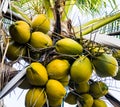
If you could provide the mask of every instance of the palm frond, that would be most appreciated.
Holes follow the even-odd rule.
[[[105,33],[109,35],[115,35],[113,36],[118,35],[116,36],[120,35],[119,30],[120,32],[120,19],[118,19],[100,28],[100,32],[103,33]]]
[[[19,2],[16,0],[14,1],[13,1],[16,6],[21,7],[28,2],[32,0],[20,0]]]
[[[109,47],[114,48],[120,49],[120,39],[115,37],[104,34],[101,34],[97,33],[95,34],[91,34],[83,36],[83,38],[91,41],[94,42],[104,45]]]
[[[29,17],[18,7],[13,4],[11,4],[12,10],[17,13],[25,19],[27,23],[28,22],[30,25],[31,23],[31,21]]]
[[[2,89],[10,80],[12,78],[17,74],[17,70],[14,68],[6,64],[0,63],[1,74],[0,79],[1,80],[0,83],[1,81],[0,86],[0,90],[2,90]]]
[[[80,38],[78,37],[80,37],[79,33],[80,34],[80,31],[83,36],[84,35],[88,34],[100,28],[101,28],[106,25],[114,21],[119,19],[120,17],[120,13],[115,13],[115,14],[104,17],[94,21],[95,20],[89,22],[92,22],[92,24],[90,23],[86,24],[88,25],[84,27],[81,29],[81,32],[80,30],[80,27],[76,27],[75,29],[76,33],[76,37]],[[77,34],[77,32],[78,32],[78,33]]]
[[[109,93],[106,95],[104,96],[108,99],[106,100],[109,100],[111,104],[115,107],[119,107],[120,105],[120,101],[114,97]]]
[[[49,18],[52,19],[54,18],[53,11],[53,6],[52,8],[53,4],[49,1],[51,0],[44,0],[43,3],[43,4],[45,8],[46,13]]]
[[[65,19],[67,19],[69,12],[70,10],[71,12],[72,7],[75,5],[76,1],[77,0],[66,0],[64,4],[63,3],[63,8],[62,17],[61,18],[63,22]]]
[[[9,5],[9,1],[8,0],[4,0],[4,2],[3,0],[0,6],[0,8],[1,12],[6,13],[7,10]]]
[[[86,12],[91,14],[94,15],[96,13],[100,13],[102,8],[102,12],[104,7],[105,10],[107,4],[108,5],[109,4],[113,10],[114,9],[117,8],[117,4],[115,0],[77,0],[77,3],[76,3],[79,9]]]
[[[8,82],[5,86],[0,92],[0,99],[1,99],[12,91],[18,86],[19,86],[22,81],[24,80],[24,76],[26,73],[26,67],[25,69],[21,71]]]
[[[114,0],[108,0],[108,1],[113,9],[116,7],[117,7],[116,1]]]

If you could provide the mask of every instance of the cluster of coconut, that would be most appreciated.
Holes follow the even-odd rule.
[[[11,36],[10,42],[6,56],[10,60],[16,60],[21,57],[27,61],[28,61],[29,65],[26,70],[26,77],[22,84],[18,87],[25,89],[29,89],[26,95],[25,104],[26,107],[41,107],[45,104],[49,104],[51,106],[55,107],[61,105],[63,100],[70,104],[77,104],[78,100],[83,107],[98,107],[97,103],[103,105],[99,107],[106,107],[105,101],[98,99],[107,94],[108,88],[106,84],[101,81],[90,82],[93,71],[97,76],[101,77],[111,77],[120,79],[117,75],[119,70],[118,69],[118,63],[115,57],[106,53],[104,49],[103,49],[102,53],[100,48],[96,47],[86,46],[86,43],[81,43],[78,39],[74,38],[67,37],[63,37],[59,39],[54,39],[54,35],[48,35],[48,31],[50,30],[50,22],[48,18],[43,14],[38,14],[40,15],[35,16],[31,22],[31,24],[26,23],[25,21],[17,21],[10,26],[9,32]],[[34,60],[30,61],[25,59],[25,57],[29,57]],[[65,88],[68,87],[69,91]],[[35,58],[38,54],[37,59]]]
[[[28,24],[27,22],[23,21],[17,21],[10,26],[9,29],[10,36],[12,37],[10,41],[10,44],[8,48],[7,55],[6,55],[8,59],[14,61],[12,60],[17,60],[19,57],[26,56],[26,53],[28,56],[28,50],[26,46],[27,43],[31,45],[32,47],[37,48],[44,48],[52,45],[52,41],[50,37],[46,34],[50,28],[50,22],[44,14],[39,14],[41,15],[36,15],[33,19],[31,23]],[[30,50],[29,53],[31,57],[33,56],[34,58],[34,56]]]

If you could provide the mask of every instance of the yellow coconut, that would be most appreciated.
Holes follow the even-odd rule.
[[[49,79],[46,85],[46,92],[48,97],[51,98],[57,99],[61,99],[65,96],[66,92],[66,91],[63,85],[58,81],[53,79]]]
[[[83,93],[88,93],[89,91],[90,86],[88,82],[86,81],[82,82],[81,82],[75,85],[75,91],[80,94]]]
[[[83,51],[83,47],[76,41],[70,38],[63,38],[65,39],[58,40],[56,43],[55,48],[56,46],[56,51],[61,53],[66,54],[72,55],[81,54]]]
[[[40,88],[34,88],[32,89],[28,89],[30,90],[26,93],[25,102],[25,107],[43,107],[44,103],[45,104],[47,96],[46,98],[46,91],[45,93],[44,89]]]
[[[107,94],[108,92],[108,86],[106,85],[107,84],[101,81],[96,81],[97,82],[93,82],[91,85],[90,83],[90,88],[89,92],[93,97],[93,98],[97,99]]]
[[[118,63],[116,59],[116,57],[115,59],[112,55],[106,54],[105,53],[99,56],[94,58],[93,61],[92,61],[95,68],[96,73],[101,77],[105,77],[112,76],[113,77],[117,75],[118,69]]]
[[[104,101],[100,99],[94,99],[94,101],[92,107],[108,107],[105,101]]]
[[[112,77],[116,80],[120,80],[120,68],[119,68],[116,76]]]
[[[58,79],[56,80],[61,79],[67,75],[70,67],[70,65],[68,61],[64,59],[55,59],[53,60],[48,64],[46,68],[48,73],[48,76],[52,79]]]
[[[118,49],[119,50],[115,50],[112,55],[113,55],[113,57],[120,59],[120,50]]]
[[[73,92],[69,92],[65,98],[65,102],[71,105],[73,105],[77,104],[77,97],[74,93],[73,95]]]
[[[6,57],[10,60],[14,61],[15,60],[19,57],[25,56],[26,52],[26,50],[25,46],[23,46],[13,41],[11,42],[10,43],[8,47],[7,54],[6,52]]]
[[[88,81],[90,79],[92,72],[92,66],[90,60],[85,56],[80,56],[79,58],[74,61],[71,67],[70,71],[71,79],[77,83],[83,82],[84,81]]]
[[[32,25],[33,31],[39,31],[45,33],[47,33],[50,29],[50,21],[46,15],[44,14],[37,14],[37,16],[36,14],[32,20]]]
[[[50,98],[48,97],[49,106],[53,107],[57,107],[61,105],[63,100],[62,98],[58,99]]]
[[[30,32],[31,28],[30,28],[29,24],[24,21],[17,21],[9,27],[9,32],[13,40],[21,44],[27,43],[29,41],[30,37]]]
[[[28,80],[31,85],[42,86],[46,84],[48,80],[48,77],[46,69],[41,63],[37,62],[34,62],[30,64],[26,71],[26,76]]]
[[[81,102],[82,107],[92,107],[93,103],[93,101],[94,101],[92,96],[89,94],[84,94],[80,95],[82,97],[79,98],[80,104]]]
[[[64,87],[68,85],[69,84],[70,76],[68,75],[67,75],[62,78],[58,80],[62,83],[62,84]]]
[[[33,32],[30,39],[30,45],[31,45],[35,48],[46,48],[50,46],[52,46],[52,40],[48,35],[41,32]]]

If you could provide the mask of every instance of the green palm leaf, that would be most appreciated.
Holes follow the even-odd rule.
[[[80,31],[81,33],[83,35],[85,35],[94,31],[97,29],[102,27],[109,23],[110,23],[120,18],[120,13],[116,13],[116,14],[110,16],[104,17],[103,18],[96,21],[97,20],[93,21],[95,20],[89,22],[92,22],[92,24],[89,24],[88,22],[87,26],[86,26],[82,28],[81,27],[81,32],[80,30],[80,27],[75,28],[75,31],[78,31],[78,35],[76,32],[76,35],[79,39],[80,36]]]
[[[77,6],[78,6],[80,10],[84,11],[93,15],[96,13],[100,13],[101,8],[103,10],[104,7],[105,9],[107,4],[108,5],[109,4],[112,8],[113,9],[117,8],[117,5],[115,0],[77,0]]]

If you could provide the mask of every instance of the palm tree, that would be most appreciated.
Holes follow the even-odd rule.
[[[64,28],[65,35],[66,33],[68,38],[69,37],[74,34],[76,39],[81,39],[82,37],[86,39],[86,35],[97,31],[98,32],[106,33],[110,35],[113,35],[114,29],[112,29],[109,31],[108,27],[113,28],[113,25],[115,25],[115,23],[119,23],[120,14],[119,12],[107,13],[104,16],[97,18],[94,19],[82,24],[80,20],[81,19],[78,19],[79,23],[79,26],[76,26],[72,25],[72,20],[69,19],[69,15],[74,6],[78,6],[76,7],[78,8],[80,13],[85,14],[83,13],[89,14],[94,17],[94,16],[98,15],[100,16],[102,12],[103,8],[106,9],[106,6],[109,2],[109,4],[113,10],[117,9],[117,4],[115,0],[71,0],[22,0],[18,2],[16,1],[10,1],[10,3],[5,0],[2,1],[2,6],[0,7],[3,11],[0,21],[3,21],[3,25],[4,23],[6,27],[4,30],[1,23],[1,32],[2,30],[3,34],[8,35],[8,27],[10,24],[11,23],[18,20],[23,20],[31,24],[31,20],[35,14],[42,13],[46,14],[54,24],[54,27],[51,32],[55,35],[58,36],[62,34],[63,34],[63,28]],[[7,63],[5,61],[4,52],[1,56],[1,63],[3,64]],[[9,38],[4,37],[4,43],[6,47],[5,48],[9,45],[9,42],[6,40]],[[113,46],[117,43],[110,44],[110,43],[104,45],[108,46],[110,45],[112,48],[116,48]],[[117,26],[117,32],[119,35],[119,26]],[[108,94],[106,97],[111,100],[111,99]],[[15,73],[16,76],[16,72],[13,74],[13,73],[9,76],[11,76],[12,74],[13,78]],[[1,48],[1,52],[5,49]],[[114,102],[116,102],[120,103],[118,100]],[[7,4],[8,8],[5,8]],[[94,39],[93,42],[96,42]],[[2,78],[1,76],[0,74],[0,78]],[[101,44],[104,44],[104,40],[103,43]],[[15,62],[10,62],[13,63]],[[0,88],[1,90],[1,86]]]

